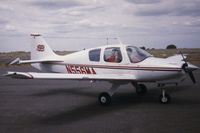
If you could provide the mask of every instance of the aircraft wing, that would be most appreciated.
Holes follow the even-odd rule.
[[[23,79],[56,79],[65,80],[63,79],[70,80],[113,80],[111,81],[116,80],[136,80],[136,77],[134,75],[126,74],[97,74],[93,75],[87,74],[75,74],[59,73],[45,73],[29,72],[8,72],[8,73],[4,75],[9,77]]]

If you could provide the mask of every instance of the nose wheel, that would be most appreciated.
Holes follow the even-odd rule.
[[[170,95],[165,92],[165,90],[162,90],[162,93],[159,98],[160,103],[165,104],[167,104],[171,102],[171,98]]]

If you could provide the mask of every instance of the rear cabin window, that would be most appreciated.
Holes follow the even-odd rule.
[[[116,47],[112,47],[110,48],[106,48],[104,52],[104,61],[107,62],[120,63],[122,60],[122,55],[120,49],[121,48]]]
[[[96,62],[100,61],[100,55],[101,49],[93,49],[95,50],[90,50],[89,53],[89,60],[92,61],[96,61]]]

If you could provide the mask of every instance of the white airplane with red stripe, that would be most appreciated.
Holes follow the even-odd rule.
[[[111,98],[116,91],[120,85],[125,84],[131,83],[135,87],[138,94],[143,94],[147,92],[147,87],[143,84],[149,82],[154,82],[158,84],[161,88],[162,92],[160,96],[160,102],[165,104],[170,102],[170,95],[166,93],[165,89],[161,87],[165,86],[164,85],[173,83],[177,84],[182,81],[186,78],[187,72],[194,83],[196,82],[192,72],[198,68],[198,67],[187,62],[183,54],[177,55],[172,56],[167,58],[157,58],[145,51],[141,49],[131,45],[120,44],[112,45],[108,45],[100,47],[88,49],[73,53],[63,56],[55,54],[40,34],[31,34],[32,41],[31,48],[31,60],[21,60],[18,58],[11,62],[10,64],[23,64],[30,63],[34,67],[42,72],[9,72],[5,75],[13,78],[34,79],[50,79],[71,80],[108,81],[112,83],[112,87],[106,92],[101,93],[98,98],[99,103],[103,105],[107,105],[111,103]],[[175,81],[170,81],[175,79]]]

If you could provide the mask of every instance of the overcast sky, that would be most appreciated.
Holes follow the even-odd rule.
[[[144,46],[150,48],[164,48],[171,43],[175,44],[180,48],[200,48],[200,0],[0,0],[0,52],[11,51],[30,51],[30,33],[36,32],[37,33],[41,33],[45,38],[48,44],[55,50],[77,50],[104,45],[107,43],[106,38],[120,37],[122,42],[137,46]],[[109,39],[108,43],[119,43],[114,39]]]

